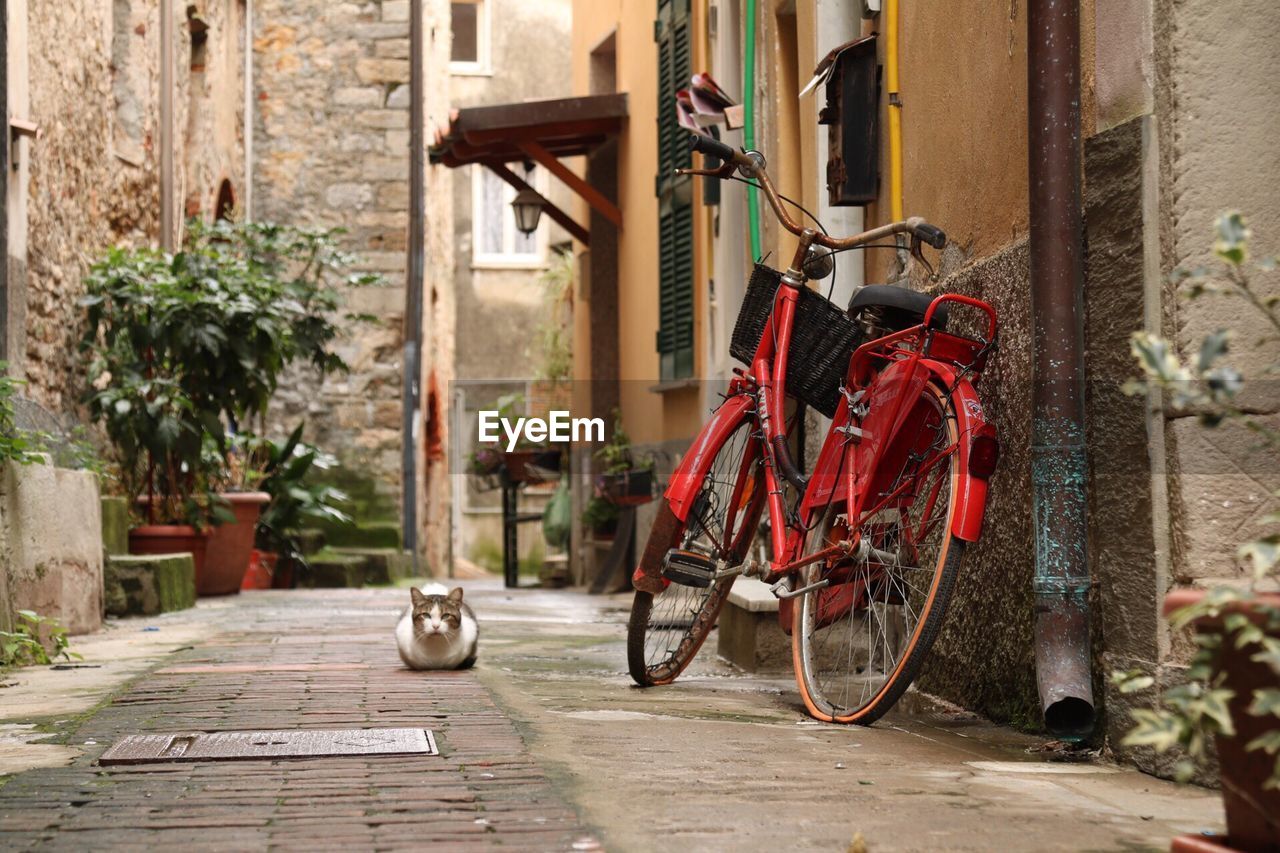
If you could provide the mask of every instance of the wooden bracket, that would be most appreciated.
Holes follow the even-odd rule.
[[[546,168],[587,202],[590,206],[620,229],[622,228],[622,216],[620,211],[610,200],[567,167],[536,141],[517,141],[518,148],[532,159]]]
[[[575,238],[585,245],[589,245],[589,231],[577,223],[572,217],[565,213],[544,197],[539,194],[542,199],[544,210],[551,219],[559,224]],[[483,164],[519,192],[526,189],[537,192],[501,162],[488,162]]]

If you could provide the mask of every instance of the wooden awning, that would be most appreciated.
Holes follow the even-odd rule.
[[[585,155],[619,132],[627,116],[627,94],[613,94],[466,108],[453,112],[448,129],[439,131],[429,153],[431,162],[451,168],[472,164],[484,165],[519,191],[529,187],[507,164],[514,162],[535,162],[547,169],[617,227],[622,227],[621,213],[610,200],[563,164],[559,158]],[[589,231],[543,197],[544,212],[584,244],[589,243]]]

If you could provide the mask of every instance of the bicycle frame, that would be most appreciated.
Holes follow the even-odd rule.
[[[855,247],[893,234],[919,233],[924,220],[910,218],[839,241],[797,224],[786,213],[764,169],[745,152],[734,157],[718,170],[679,170],[684,173],[724,178],[740,167],[756,178],[784,228],[800,238],[790,266],[784,273],[749,370],[736,370],[724,402],[712,415],[673,474],[663,497],[676,521],[685,522],[720,447],[745,422],[751,422],[754,434],[738,471],[724,525],[726,532],[738,529],[738,512],[759,505],[753,499],[744,507],[743,494],[757,467],[763,473],[773,558],[766,570],[757,571],[766,583],[777,583],[812,563],[853,556],[862,544],[858,532],[866,521],[900,496],[911,481],[885,493],[873,479],[887,453],[901,450],[894,440],[912,411],[907,402],[918,400],[926,382],[940,382],[958,427],[956,444],[925,461],[924,471],[951,453],[960,455],[956,469],[956,511],[951,519],[952,533],[961,540],[974,541],[980,536],[987,494],[986,480],[994,466],[995,430],[986,420],[971,377],[980,372],[999,329],[994,309],[983,301],[951,293],[934,298],[920,324],[862,344],[851,357],[841,400],[811,475],[806,482],[791,471],[785,420],[786,380],[790,343],[805,277],[802,271],[812,245],[838,250]],[[988,318],[987,339],[975,341],[932,328],[934,313],[948,301],[984,310]],[[842,501],[852,538],[801,557],[815,514]],[[656,592],[669,583],[647,551],[633,578],[636,588]],[[797,519],[789,520],[784,502],[784,478],[804,487]],[[723,566],[718,577],[742,572],[743,566]]]
[[[805,536],[817,512],[834,502],[843,502],[851,531],[899,496],[902,489],[874,498],[874,483],[857,481],[858,472],[875,472],[910,413],[906,402],[917,399],[925,382],[936,381],[948,390],[961,439],[944,453],[959,453],[957,507],[951,530],[960,540],[975,541],[980,534],[986,499],[986,479],[970,469],[969,460],[975,440],[995,439],[968,373],[985,357],[984,342],[972,341],[930,328],[934,312],[945,302],[965,303],[988,313],[988,341],[994,341],[997,329],[994,309],[979,300],[953,294],[938,295],[920,324],[861,345],[850,360],[845,391],[801,500],[798,522],[788,522],[775,442],[786,441],[785,415],[787,355],[803,279],[794,266],[784,276],[749,371],[742,371],[731,381],[726,400],[711,417],[673,475],[663,496],[676,516],[683,522],[698,493],[719,446],[746,419],[751,419],[758,434],[740,468],[725,524],[726,531],[736,529],[742,494],[755,463],[751,453],[761,454],[773,559],[762,579],[771,584],[814,562],[852,554],[859,544],[856,537],[802,558]],[[865,393],[869,414],[858,418],[849,403],[860,392]],[[954,361],[968,353],[970,369],[960,368]],[[807,250],[803,237],[797,258]],[[922,466],[926,469],[941,459],[941,455]],[[932,357],[937,350],[948,357]]]

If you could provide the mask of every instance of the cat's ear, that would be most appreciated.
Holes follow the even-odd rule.
[[[423,606],[427,600],[426,596],[416,587],[411,587],[411,601],[414,607]]]
[[[460,603],[463,599],[463,589],[460,587],[455,587],[448,593],[448,600],[454,603]]]

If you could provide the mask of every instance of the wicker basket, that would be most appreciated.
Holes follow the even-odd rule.
[[[792,334],[787,373],[787,393],[828,417],[834,416],[840,397],[839,389],[845,376],[849,361],[861,338],[859,327],[844,312],[813,290],[802,288]],[[731,340],[730,353],[738,360],[750,364],[773,308],[775,294],[783,276],[776,270],[757,263],[753,271]]]

